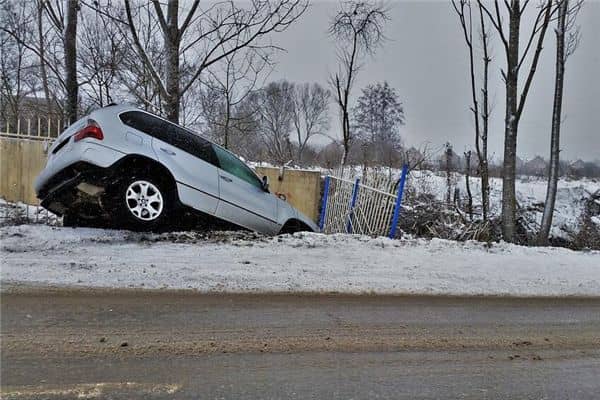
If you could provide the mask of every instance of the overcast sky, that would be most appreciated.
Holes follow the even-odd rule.
[[[449,140],[459,154],[473,145],[473,123],[470,111],[470,90],[467,52],[457,18],[448,1],[389,1],[390,19],[386,26],[387,41],[374,59],[368,60],[357,79],[354,94],[360,94],[360,89],[369,83],[386,80],[398,91],[405,108],[406,124],[402,129],[403,140],[409,145],[418,145],[428,142],[436,149]],[[567,63],[561,147],[563,159],[581,158],[591,160],[600,159],[600,0],[587,0],[578,18],[582,35],[580,47]],[[277,80],[283,78],[297,82],[318,82],[326,86],[329,74],[336,69],[335,46],[327,31],[329,22],[340,4],[333,1],[315,1],[302,19],[285,32],[273,38],[275,42],[288,50],[279,54],[276,69],[269,78]],[[524,112],[519,129],[518,152],[521,157],[530,158],[538,154],[548,159],[554,80],[555,35],[553,31],[548,31],[545,47]],[[494,36],[494,62],[491,68],[490,94],[495,105],[490,130],[490,146],[495,158],[502,159],[504,100],[504,89],[500,77],[500,68],[505,62],[502,49]],[[332,104],[332,135],[339,130],[338,117]],[[522,26],[530,26],[530,21],[524,21]]]

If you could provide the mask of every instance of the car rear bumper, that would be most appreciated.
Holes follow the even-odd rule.
[[[50,154],[48,161],[46,166],[35,180],[34,187],[39,198],[41,199],[40,195],[57,176],[69,168],[82,162],[99,167],[108,168],[120,159],[126,154],[103,145],[96,143],[91,140],[83,140],[75,145],[70,141],[73,140],[68,138],[69,142],[55,154]]]
[[[111,168],[103,168],[87,162],[82,161],[71,165],[60,171],[51,178],[42,186],[38,190],[37,195],[40,200],[43,207],[59,215],[63,215],[65,211],[83,203],[89,203],[93,206],[94,203],[99,205],[97,196],[92,195],[95,189],[99,195],[102,191],[107,182],[112,176],[112,172]]]

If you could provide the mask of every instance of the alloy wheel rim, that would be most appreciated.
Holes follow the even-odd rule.
[[[137,218],[144,221],[152,221],[158,218],[162,214],[164,203],[163,198],[158,188],[150,182],[142,180],[138,180],[130,184],[126,191],[125,202],[129,211]]]

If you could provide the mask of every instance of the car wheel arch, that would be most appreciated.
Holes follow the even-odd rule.
[[[279,232],[279,234],[293,233],[298,232],[304,231],[309,232],[314,232],[312,228],[304,222],[296,218],[289,218],[283,225]]]
[[[174,190],[174,192],[178,198],[177,187],[175,178],[169,169],[163,164],[158,161],[143,155],[137,154],[131,154],[122,158],[111,166],[113,176],[117,176],[121,174],[126,174],[131,171],[143,169],[146,172],[157,175],[162,181],[168,185],[169,189]]]

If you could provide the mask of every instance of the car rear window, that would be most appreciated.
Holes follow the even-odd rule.
[[[173,146],[181,149],[199,158],[218,167],[218,161],[210,142],[203,138],[175,124],[141,111],[129,111],[120,114],[119,118],[126,125],[143,132]]]

